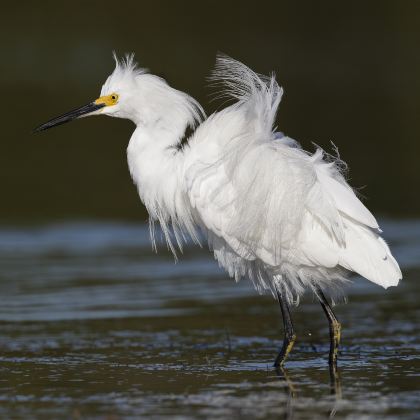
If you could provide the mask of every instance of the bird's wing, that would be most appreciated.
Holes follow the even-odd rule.
[[[214,236],[222,238],[237,255],[249,261],[260,260],[273,267],[291,264],[298,269],[313,267],[334,268],[340,266],[358,273],[369,280],[385,287],[396,285],[401,277],[401,272],[386,243],[379,235],[379,229],[376,220],[341,177],[340,179],[332,165],[322,160],[320,150],[312,158],[298,149],[304,164],[295,158],[287,166],[294,164],[296,169],[284,172],[284,182],[279,181],[281,171],[273,170],[271,165],[267,165],[264,150],[258,150],[260,168],[249,166],[243,160],[232,176],[222,159],[211,165],[201,162],[190,168],[188,179],[188,195],[202,227]],[[266,153],[276,155],[280,150],[269,148]],[[313,164],[311,172],[307,165],[308,161]]]

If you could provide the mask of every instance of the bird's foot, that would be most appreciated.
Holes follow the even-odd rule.
[[[285,362],[294,345],[296,339],[296,335],[292,334],[284,339],[283,345],[274,363],[274,367],[282,367]]]

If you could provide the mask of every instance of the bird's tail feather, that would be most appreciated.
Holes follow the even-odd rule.
[[[353,221],[345,224],[346,248],[341,252],[339,264],[345,268],[356,272],[372,282],[387,288],[391,286],[397,286],[402,277],[401,271],[386,242],[380,237],[378,233],[367,227]]]

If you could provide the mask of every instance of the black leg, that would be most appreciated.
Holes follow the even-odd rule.
[[[284,338],[283,345],[278,355],[275,360],[274,367],[278,367],[283,365],[288,355],[292,349],[296,338],[292,322],[289,306],[286,300],[282,297],[281,293],[277,291],[277,294],[279,302],[283,320],[284,330]]]
[[[336,317],[328,302],[319,286],[315,286],[315,292],[326,315],[329,323],[330,339],[330,346],[329,361],[330,365],[332,365],[335,373],[336,368],[338,349],[340,341],[341,335],[341,326]]]

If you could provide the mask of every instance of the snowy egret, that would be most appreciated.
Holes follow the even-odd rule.
[[[218,56],[212,80],[223,89],[221,95],[234,99],[234,103],[206,118],[201,105],[190,96],[169,86],[164,80],[139,68],[130,55],[119,61],[115,56],[116,67],[103,86],[99,98],[89,104],[53,119],[38,127],[35,131],[41,131],[87,115],[106,115],[132,120],[136,126],[127,148],[129,170],[143,202],[149,212],[151,239],[155,249],[154,224],[159,221],[168,246],[175,255],[189,236],[198,244],[204,235],[218,263],[237,281],[244,277],[249,278],[260,293],[268,291],[279,301],[284,323],[284,341],[274,366],[282,366],[296,339],[289,306],[297,302],[306,288],[312,290],[319,300],[329,322],[330,338],[329,365],[336,366],[341,327],[325,296],[325,290],[334,298],[343,295],[342,288],[352,271],[385,288],[397,285],[402,276],[398,265],[380,234],[378,223],[366,207],[359,200],[342,175],[343,162],[327,154],[319,148],[312,154],[304,151],[296,141],[272,129],[283,91],[274,78],[257,74],[240,62],[223,55]],[[182,141],[187,129],[195,129],[186,143]]]

